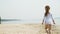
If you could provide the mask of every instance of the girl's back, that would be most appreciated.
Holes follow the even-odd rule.
[[[52,20],[52,14],[50,13],[49,12],[47,16],[44,16],[44,20],[46,24],[51,24]]]

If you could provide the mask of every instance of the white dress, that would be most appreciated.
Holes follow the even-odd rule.
[[[51,24],[53,17],[52,19],[52,14],[49,13],[47,16],[44,16],[44,20],[45,24]]]

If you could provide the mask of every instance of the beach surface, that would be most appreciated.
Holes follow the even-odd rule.
[[[0,34],[46,34],[44,27],[44,25],[40,24],[0,24]],[[60,25],[52,25],[52,28],[51,33],[54,34],[60,34]]]

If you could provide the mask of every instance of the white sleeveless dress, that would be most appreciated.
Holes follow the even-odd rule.
[[[51,24],[53,17],[52,19],[52,14],[49,13],[47,16],[44,16],[44,20],[45,24]]]

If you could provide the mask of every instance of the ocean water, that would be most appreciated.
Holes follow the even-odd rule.
[[[19,20],[15,21],[17,20],[13,21],[1,21],[1,24],[37,24],[42,23],[42,19],[38,19],[34,20]],[[56,18],[54,19],[56,24],[56,25],[60,25],[60,18]]]
[[[36,24],[40,23],[41,20],[20,20],[16,21],[1,21],[1,24]]]

